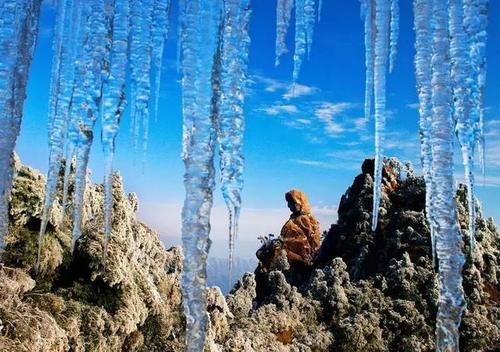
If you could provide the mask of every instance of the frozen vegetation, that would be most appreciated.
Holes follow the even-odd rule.
[[[170,0],[58,0],[53,43],[53,57],[49,102],[49,163],[38,237],[36,270],[43,271],[45,235],[49,228],[55,210],[57,194],[62,185],[62,211],[72,218],[71,251],[82,235],[87,186],[87,167],[97,120],[102,124],[101,138],[105,156],[103,247],[102,256],[108,266],[112,263],[106,245],[113,236],[113,161],[115,140],[126,104],[130,104],[131,138],[144,155],[147,149],[149,116],[158,112],[163,51],[169,28]],[[480,165],[484,173],[484,92],[486,72],[486,52],[488,0],[414,0],[416,43],[415,67],[420,108],[421,154],[426,187],[426,215],[430,228],[432,252],[439,271],[439,302],[436,322],[437,350],[458,350],[460,325],[466,301],[462,281],[462,269],[465,259],[461,249],[462,241],[454,197],[453,162],[453,144],[456,136],[460,145],[467,186],[469,257],[475,258],[477,223],[474,190],[474,156],[479,151]],[[206,311],[206,260],[209,248],[209,223],[215,180],[214,155],[217,148],[220,156],[221,186],[229,213],[229,243],[231,259],[237,232],[243,182],[243,161],[244,101],[248,58],[251,5],[250,0],[179,0],[179,65],[182,76],[183,152],[186,197],[183,212],[184,269],[183,274],[184,304],[187,323],[187,350],[199,351],[204,344],[209,320]],[[12,155],[21,123],[29,70],[37,37],[41,0],[3,0],[0,5],[0,166],[0,244],[2,248],[8,224],[8,204],[12,181]],[[371,231],[375,238],[381,235],[379,216],[383,193],[384,143],[387,113],[386,94],[387,73],[394,71],[399,33],[399,4],[397,0],[362,0],[361,7],[366,52],[365,117],[375,117],[375,153]],[[303,61],[311,54],[315,22],[319,20],[323,4],[314,0],[277,0],[276,65],[287,51],[287,34],[291,20],[295,18],[295,28],[292,81],[297,83]],[[71,201],[69,196],[72,166],[74,181]],[[66,170],[62,179],[59,174],[63,163]]]

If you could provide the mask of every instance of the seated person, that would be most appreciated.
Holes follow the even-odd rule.
[[[315,258],[320,246],[320,231],[319,224],[315,217],[311,215],[311,211],[307,197],[304,192],[295,189],[286,193],[285,198],[292,213],[289,220],[283,225],[279,239],[267,238],[263,245],[257,252],[257,257],[265,268],[275,267],[274,262],[278,260],[280,255],[284,252],[291,267],[297,266],[306,267],[311,266]]]
[[[320,246],[321,237],[319,223],[316,218],[312,215],[308,200],[306,194],[302,191],[293,189],[286,193],[285,198],[288,203],[288,207],[292,213],[289,220],[283,226],[281,232],[280,237],[283,242],[284,249],[286,250],[289,263],[292,265],[299,263],[308,266],[312,265]]]

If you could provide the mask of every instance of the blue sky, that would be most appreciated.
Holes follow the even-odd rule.
[[[249,73],[249,87],[245,110],[246,117],[245,148],[246,164],[240,237],[237,247],[238,255],[252,257],[258,245],[257,237],[269,233],[278,233],[288,214],[283,193],[292,188],[300,188],[309,195],[314,211],[325,230],[335,221],[338,202],[360,168],[363,158],[373,157],[373,121],[364,119],[362,110],[364,95],[364,63],[363,26],[359,16],[358,1],[324,1],[322,18],[316,27],[310,59],[304,61],[298,84],[292,91],[293,25],[290,29],[288,46],[291,51],[282,58],[280,67],[274,67],[276,0],[253,0]],[[158,121],[151,121],[147,159],[143,167],[139,157],[134,157],[130,140],[128,111],[123,121],[117,144],[116,167],[124,177],[126,190],[136,192],[140,200],[139,216],[148,224],[160,232],[167,246],[180,241],[180,212],[183,200],[183,165],[180,158],[182,125],[179,75],[176,69],[176,10],[174,5],[171,35],[166,47]],[[399,52],[395,69],[388,77],[388,113],[386,155],[408,160],[419,170],[418,114],[413,62],[414,48],[413,16],[410,1],[400,1],[401,13]],[[17,144],[17,151],[25,162],[45,172],[48,162],[47,131],[47,110],[52,54],[51,46],[54,8],[46,3],[43,8],[40,38],[32,68],[21,134]],[[496,65],[500,57],[500,2],[491,1],[490,8],[486,97],[487,175],[476,189],[486,215],[500,219],[500,211],[496,205],[500,195],[500,96],[500,65]],[[212,220],[213,255],[225,257],[227,224],[225,206],[217,188]],[[103,165],[100,141],[95,141],[90,164],[94,182],[101,182]],[[457,179],[462,175],[460,157],[457,153]]]

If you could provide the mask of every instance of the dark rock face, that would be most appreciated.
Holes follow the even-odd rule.
[[[276,266],[244,275],[225,299],[218,288],[207,289],[209,323],[206,351],[281,351],[433,351],[437,293],[437,276],[432,262],[428,227],[424,217],[425,188],[422,179],[394,159],[385,164],[380,221],[376,233],[370,231],[373,178],[373,161],[368,160],[340,202],[338,222],[330,228],[322,244],[319,256],[309,272],[298,275],[286,261],[286,252]],[[184,351],[184,322],[180,284],[182,253],[180,247],[166,250],[155,233],[135,218],[138,202],[134,194],[124,194],[120,177],[115,178],[113,231],[106,263],[102,260],[103,186],[89,184],[84,209],[83,234],[71,255],[71,225],[57,200],[51,216],[49,230],[44,240],[41,273],[35,277],[33,270],[45,179],[38,172],[17,163],[10,211],[10,227],[0,272],[0,351]],[[461,327],[461,351],[499,351],[500,345],[500,237],[492,220],[483,218],[478,208],[476,251],[472,259],[469,255],[463,272],[467,306]],[[466,190],[462,187],[456,192],[459,220],[464,233],[467,225]],[[464,236],[465,250],[468,254],[468,238]]]
[[[257,292],[264,292],[264,296],[259,299],[260,306],[256,308],[257,312],[273,303],[277,310],[289,310],[289,306],[302,306],[315,312],[315,316],[307,325],[314,324],[318,330],[330,333],[322,350],[350,351],[434,351],[434,330],[437,307],[438,285],[436,272],[432,262],[430,234],[425,218],[425,186],[422,178],[415,176],[410,168],[391,158],[385,164],[383,172],[383,188],[379,223],[375,234],[371,230],[372,192],[373,186],[373,160],[367,160],[363,163],[362,170],[340,201],[337,224],[332,225],[324,239],[312,274],[294,287],[285,289],[286,281],[276,279],[277,272],[265,273],[259,267],[256,272],[257,282]],[[461,351],[500,351],[500,309],[499,300],[500,284],[498,280],[500,272],[500,238],[492,219],[484,219],[479,209],[476,234],[478,243],[473,258],[468,255],[464,273],[464,287],[467,298],[467,307],[461,327]],[[468,253],[466,198],[466,188],[460,187],[457,192],[457,207],[465,245],[464,252]],[[293,329],[296,340],[297,344],[303,337],[302,332]],[[296,297],[292,301],[287,290],[295,291]],[[294,274],[283,269],[285,279]]]

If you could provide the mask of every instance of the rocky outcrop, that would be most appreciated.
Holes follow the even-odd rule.
[[[218,287],[207,290],[210,327],[205,351],[430,351],[434,349],[434,329],[437,293],[437,277],[432,261],[428,228],[424,218],[425,189],[422,178],[415,176],[410,169],[394,160],[388,160],[384,168],[382,207],[379,226],[375,235],[370,230],[373,177],[373,161],[367,160],[352,185],[341,199],[338,220],[325,235],[318,257],[310,271],[297,277],[283,254],[279,265],[244,275],[225,299]],[[180,248],[165,249],[156,234],[134,217],[138,206],[136,195],[124,193],[120,176],[115,177],[113,232],[105,262],[102,254],[103,226],[103,185],[89,184],[86,196],[82,235],[71,254],[71,225],[57,198],[43,245],[41,270],[36,276],[33,270],[45,179],[38,172],[17,163],[10,212],[10,227],[0,273],[0,351],[184,351],[184,324],[180,278],[182,255]],[[500,237],[492,220],[483,218],[478,210],[476,251],[473,257],[468,256],[464,272],[464,286],[468,304],[461,328],[461,351],[496,351],[500,349]],[[457,203],[462,230],[467,226],[466,191],[462,186],[457,193]]]
[[[256,274],[257,293],[265,293],[248,319],[253,320],[252,329],[259,322],[278,339],[287,331],[290,338],[275,345],[273,350],[308,351],[434,351],[434,331],[438,292],[436,272],[432,260],[429,229],[424,217],[425,189],[423,179],[415,175],[410,167],[391,159],[386,161],[383,172],[382,198],[379,223],[376,233],[370,232],[373,180],[373,159],[363,162],[362,171],[341,199],[338,212],[338,220],[325,235],[313,273],[295,287],[290,287],[285,278],[294,275],[287,270],[264,272],[258,268]],[[500,238],[492,219],[484,219],[478,209],[476,250],[473,257],[468,256],[464,272],[464,286],[468,305],[461,326],[461,351],[500,351],[500,305],[498,300],[500,289]],[[457,204],[461,228],[464,233],[465,253],[469,253],[467,235],[466,189],[461,186],[457,192]],[[293,317],[296,310],[302,312],[301,318],[282,325],[266,325],[283,312],[289,317]],[[308,334],[315,337],[315,344],[306,343]],[[249,330],[241,336],[259,336],[254,331]],[[284,317],[275,321],[288,322]],[[240,324],[235,331],[242,330]]]
[[[14,184],[10,206],[10,226],[3,255],[4,266],[0,271],[1,300],[0,309],[0,319],[3,327],[0,333],[0,351],[147,351],[182,350],[184,322],[179,281],[181,266],[181,248],[165,249],[157,234],[136,219],[135,213],[138,206],[137,196],[124,193],[121,178],[117,175],[114,181],[113,230],[105,262],[103,254],[103,185],[89,184],[86,191],[83,221],[83,233],[71,254],[71,224],[64,212],[59,198],[55,201],[46,236],[43,241],[40,271],[37,275],[33,269],[36,260],[38,231],[40,226],[45,178],[31,168],[16,163]],[[71,201],[67,211],[71,212]]]

